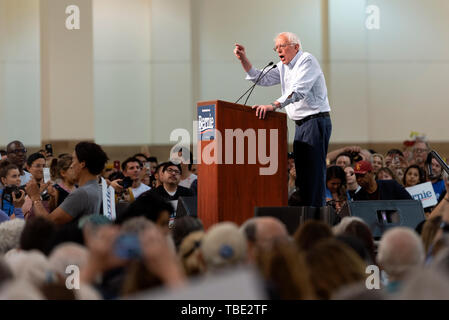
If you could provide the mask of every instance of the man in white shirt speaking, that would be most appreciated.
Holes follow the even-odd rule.
[[[283,32],[276,37],[274,51],[278,54],[280,61],[275,68],[269,68],[262,75],[262,71],[255,69],[246,56],[245,48],[239,44],[235,44],[234,53],[239,60],[247,74],[246,79],[255,82],[259,85],[266,86],[281,85],[282,95],[272,103],[267,105],[256,105],[252,108],[256,110],[256,116],[263,120],[268,113],[285,107],[287,114],[296,124],[294,143],[294,152],[296,172],[297,173],[296,184],[301,201],[300,205],[307,206],[321,207],[325,205],[325,192],[326,158],[332,127],[330,116],[330,109],[324,75],[316,58],[309,53],[302,51],[300,40],[296,35],[290,32]]]

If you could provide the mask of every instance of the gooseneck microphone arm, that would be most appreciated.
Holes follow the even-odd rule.
[[[262,77],[259,76],[260,80],[259,78],[258,80],[252,87],[250,92],[247,97],[244,104],[245,107],[248,100],[256,86],[259,81],[265,77],[265,75],[269,73],[272,70],[278,66],[276,65],[274,65],[274,66],[267,71],[267,72],[262,75]]]
[[[264,67],[261,73],[254,84],[239,97],[235,103],[237,103],[251,90],[255,87],[260,80],[262,76],[265,69],[274,64],[275,63],[271,62],[269,64]]]

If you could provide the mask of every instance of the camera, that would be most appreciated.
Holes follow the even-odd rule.
[[[53,151],[52,144],[46,144],[45,146],[45,150],[48,156],[53,156]]]
[[[10,196],[10,202],[12,202],[12,193],[14,193],[16,198],[20,198],[21,194],[21,191],[19,190],[25,190],[25,186],[18,187],[15,185],[11,185],[5,187],[3,192],[5,196]]]
[[[130,177],[126,177],[120,182],[118,183],[125,189],[127,189],[131,187],[133,183],[133,181]]]
[[[355,163],[360,161],[364,159],[362,157],[359,153],[355,152],[351,152],[350,154],[353,162]]]

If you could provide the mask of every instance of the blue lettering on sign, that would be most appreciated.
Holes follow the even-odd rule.
[[[198,107],[198,136],[199,134],[198,141],[207,141],[214,140],[215,134],[215,105],[209,105],[207,106],[202,106]]]
[[[422,193],[420,193],[413,195],[413,199],[423,201],[431,199],[432,195],[432,192],[430,191],[424,192],[426,191],[422,191]]]

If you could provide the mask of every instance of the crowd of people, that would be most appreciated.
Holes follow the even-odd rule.
[[[363,149],[358,146],[349,146],[329,152],[327,156],[326,193],[326,202],[334,207],[338,213],[348,201],[361,200],[403,200],[412,199],[411,194],[405,189],[427,182],[431,182],[437,201],[441,201],[445,194],[444,178],[445,174],[440,164],[434,157],[430,162],[431,172],[429,172],[427,161],[428,155],[431,150],[429,144],[423,139],[418,139],[404,150],[394,149],[389,150],[383,155],[372,150]],[[297,190],[294,182],[296,173],[294,161],[288,165],[289,179],[289,197]],[[435,206],[425,208],[426,216],[430,216]]]
[[[198,216],[176,216],[179,197],[198,197],[196,168],[188,149],[181,148],[168,155],[166,162],[159,163],[157,158],[142,154],[133,155],[122,162],[120,168],[109,163],[108,156],[99,145],[89,142],[79,142],[72,153],[55,156],[43,150],[30,155],[21,141],[13,141],[7,145],[0,161],[0,299],[107,299],[134,298],[161,288],[171,291],[188,289],[195,280],[202,279],[212,282],[223,273],[245,267],[255,273],[261,284],[260,295],[268,299],[449,299],[449,269],[446,261],[449,257],[449,181],[443,178],[443,170],[437,161],[432,161],[432,176],[428,174],[425,162],[430,149],[428,142],[417,140],[410,150],[389,150],[386,155],[352,146],[330,152],[327,157],[326,199],[338,214],[348,201],[412,199],[405,188],[430,181],[440,202],[428,210],[424,221],[415,228],[395,227],[385,232],[380,239],[375,238],[366,222],[357,217],[344,217],[335,227],[318,220],[310,220],[301,224],[293,234],[289,234],[285,225],[275,217],[253,217],[240,226],[228,221],[218,223],[206,230]],[[113,220],[104,214],[103,184],[114,189],[116,216]],[[295,199],[295,171],[294,158],[290,153],[288,159],[290,205]]]

